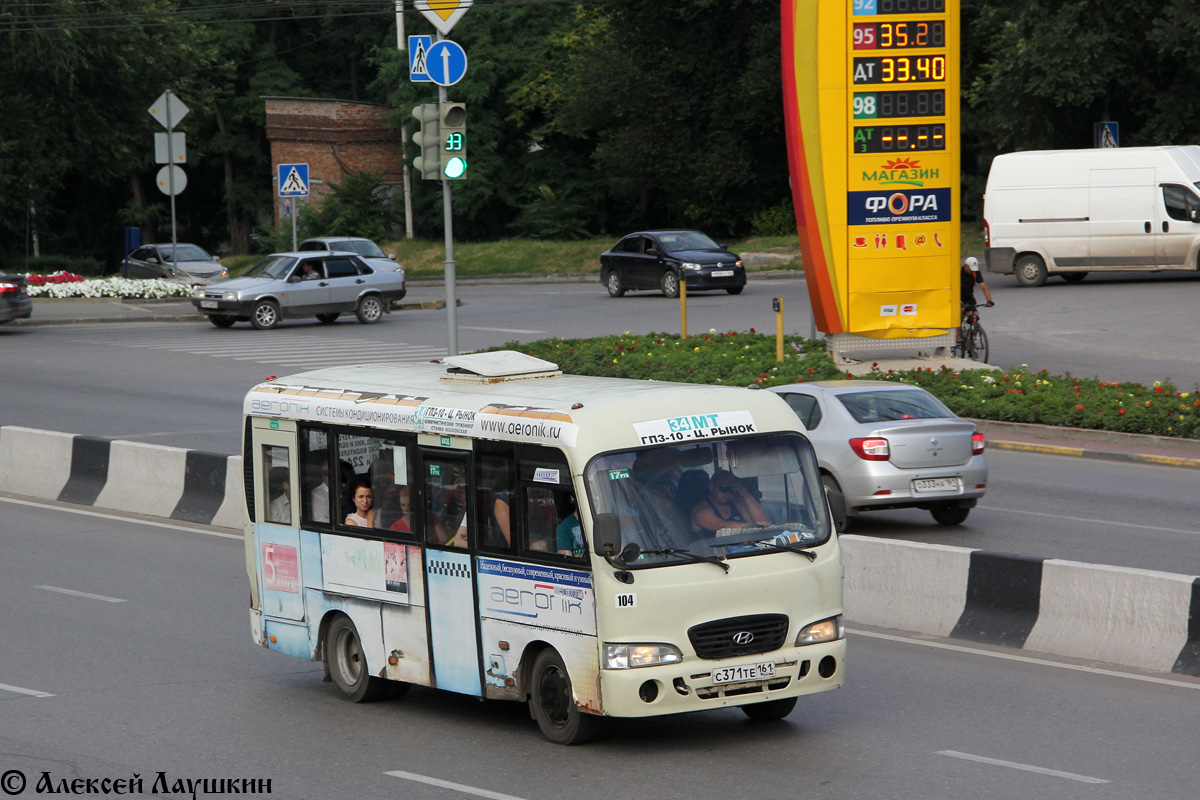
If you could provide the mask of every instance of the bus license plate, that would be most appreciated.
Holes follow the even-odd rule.
[[[712,679],[714,684],[759,680],[776,676],[775,665],[772,661],[754,664],[717,669],[712,672]]]
[[[915,479],[913,482],[913,488],[915,493],[932,492],[957,491],[961,489],[961,479],[957,477],[950,478],[924,479]]]
[[[732,277],[734,273],[732,270],[719,270],[711,272],[711,277]]]
[[[218,308],[218,301],[206,301],[200,301],[200,307],[206,309],[214,309]]]

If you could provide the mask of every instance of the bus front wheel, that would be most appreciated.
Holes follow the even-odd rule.
[[[331,622],[326,633],[323,651],[326,670],[343,698],[353,702],[370,702],[388,695],[389,688],[385,680],[370,674],[359,636],[353,622],[347,617],[341,616]]]
[[[741,710],[751,719],[757,721],[774,721],[784,719],[794,710],[798,698],[792,697],[741,706]]]
[[[598,718],[581,712],[574,700],[570,679],[564,663],[558,653],[550,647],[538,654],[534,662],[530,690],[530,701],[531,714],[537,722],[544,738],[553,743],[563,745],[583,744],[595,736]]]

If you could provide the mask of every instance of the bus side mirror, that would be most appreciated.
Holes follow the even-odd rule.
[[[593,524],[593,535],[595,551],[598,555],[612,557],[619,554],[621,542],[621,529],[618,515],[611,513],[603,513],[595,516]]]
[[[839,533],[845,530],[848,517],[844,494],[840,491],[826,487],[826,492],[835,529]]]

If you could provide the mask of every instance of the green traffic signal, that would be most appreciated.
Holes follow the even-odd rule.
[[[466,149],[466,108],[464,103],[439,103],[440,166],[442,178],[451,180],[462,179],[466,177],[467,168]]]

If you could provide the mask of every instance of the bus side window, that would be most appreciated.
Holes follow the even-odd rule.
[[[526,487],[525,492],[525,528],[527,535],[527,542],[526,546],[529,551],[544,553],[555,553],[557,549],[556,532],[559,522],[556,510],[555,494],[560,494],[548,488],[538,487]]]
[[[328,524],[330,520],[330,510],[331,496],[329,478],[328,434],[325,430],[302,427],[300,432],[301,448],[301,478],[300,482],[302,518],[302,522],[308,524]]]
[[[482,537],[480,546],[492,550],[513,550],[515,513],[513,509],[514,501],[514,458],[511,447],[505,453],[481,453],[478,458],[477,484],[475,488],[475,501],[478,535]]]
[[[465,527],[467,510],[466,501],[466,465],[460,461],[426,456],[424,460],[423,495],[421,507],[425,516],[425,539],[431,544],[467,547],[465,536],[459,536],[460,528]]]
[[[278,445],[262,445],[262,475],[266,483],[261,494],[265,508],[265,521],[290,526],[292,522],[289,461],[287,447]]]

